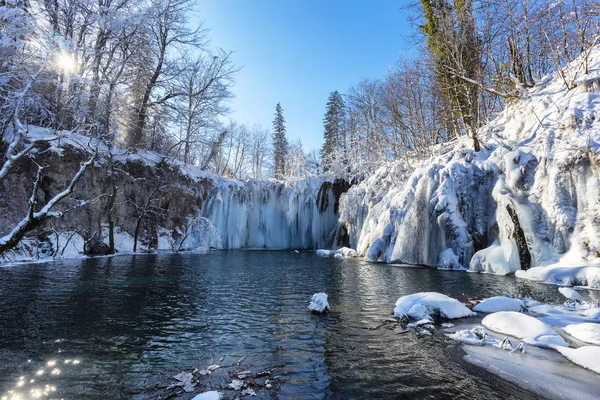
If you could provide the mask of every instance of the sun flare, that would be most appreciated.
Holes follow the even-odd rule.
[[[58,68],[64,71],[69,72],[73,72],[75,69],[75,62],[73,56],[65,52],[62,52],[58,55],[57,60],[57,64]]]

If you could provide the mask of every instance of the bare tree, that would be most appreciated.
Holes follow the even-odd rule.
[[[202,137],[202,129],[208,127],[215,126],[217,118],[229,111],[223,102],[231,97],[229,89],[233,79],[233,75],[236,71],[232,66],[229,60],[230,54],[220,50],[216,53],[200,56],[193,60],[186,60],[177,79],[178,100],[175,106],[182,121],[183,133],[182,137],[178,144],[183,145],[183,161],[190,164],[192,160],[192,150],[198,143],[206,145],[206,141]]]
[[[162,1],[152,0],[152,5],[148,14],[148,20],[146,27],[147,46],[144,50],[148,52],[144,61],[149,62],[150,70],[147,65],[139,65],[142,69],[144,83],[140,87],[140,97],[136,104],[133,116],[129,141],[129,146],[137,147],[142,141],[150,108],[164,103],[173,98],[185,94],[172,87],[178,74],[177,61],[175,49],[182,46],[190,46],[199,48],[204,45],[204,32],[199,28],[191,31],[188,27],[188,16],[192,10],[193,0],[172,0]],[[145,73],[149,70],[149,74]]]
[[[29,201],[29,208],[27,213],[15,227],[6,235],[0,238],[0,254],[15,247],[28,232],[42,225],[48,220],[52,218],[60,217],[63,213],[52,211],[58,204],[72,194],[76,184],[83,175],[88,167],[92,165],[97,155],[97,151],[89,160],[81,164],[79,169],[65,189],[54,196],[40,209],[36,212],[37,196],[39,187],[42,176],[42,172],[45,167],[38,165],[37,173],[33,183],[33,187]]]

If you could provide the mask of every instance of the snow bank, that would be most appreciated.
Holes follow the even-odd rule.
[[[600,373],[600,347],[594,346],[584,346],[579,348],[575,349],[564,347],[558,347],[557,350],[568,359],[574,363],[597,373]]]
[[[327,294],[323,293],[315,293],[311,298],[308,308],[311,312],[322,313],[330,309],[328,302],[328,298]]]
[[[516,276],[520,278],[552,284],[563,286],[583,286],[595,289],[600,289],[600,266],[579,265],[575,266],[567,266],[559,264],[554,264],[544,267],[538,267],[532,268],[526,271],[517,271]]]
[[[484,300],[475,306],[473,310],[477,312],[489,313],[493,313],[503,311],[513,311],[518,312],[523,310],[524,306],[522,300],[514,299],[509,297],[501,296],[496,297],[488,298]]]
[[[483,326],[493,331],[521,339],[525,343],[541,347],[554,348],[561,346],[569,347],[567,342],[559,335],[544,323],[533,317],[521,313],[510,311],[505,312],[499,312],[487,315],[482,321]]]
[[[596,345],[600,345],[600,324],[594,323],[582,323],[580,324],[575,324],[567,325],[564,329],[566,333],[581,341],[592,344]]]
[[[457,300],[436,292],[422,292],[404,296],[398,299],[395,305],[394,312],[394,316],[399,317],[406,315],[411,318],[421,320],[432,320],[433,316],[438,314],[443,318],[453,319],[467,317],[477,315],[470,310]]]

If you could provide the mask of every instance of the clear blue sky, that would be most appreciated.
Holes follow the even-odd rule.
[[[233,92],[235,97],[231,102],[232,118],[240,123],[259,124],[270,130],[276,103],[281,102],[286,120],[289,140],[302,139],[306,151],[320,147],[323,140],[322,121],[328,96],[334,89],[344,93],[349,86],[358,83],[362,78],[381,78],[398,57],[410,50],[410,35],[413,30],[406,17],[405,0],[198,0],[199,16],[210,31],[211,46],[234,52],[232,62],[243,69],[237,74]]]

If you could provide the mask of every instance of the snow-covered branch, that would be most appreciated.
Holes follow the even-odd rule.
[[[77,173],[74,175],[69,184],[64,190],[57,194],[44,205],[41,210],[35,212],[35,200],[38,188],[41,178],[41,173],[42,167],[38,167],[38,171],[33,186],[32,194],[29,201],[29,209],[27,214],[12,230],[12,231],[0,239],[0,254],[15,247],[28,232],[40,226],[50,218],[59,217],[63,214],[52,210],[57,204],[72,194],[76,184],[83,175],[88,167],[93,164],[97,156],[97,150],[92,157],[81,165]]]

